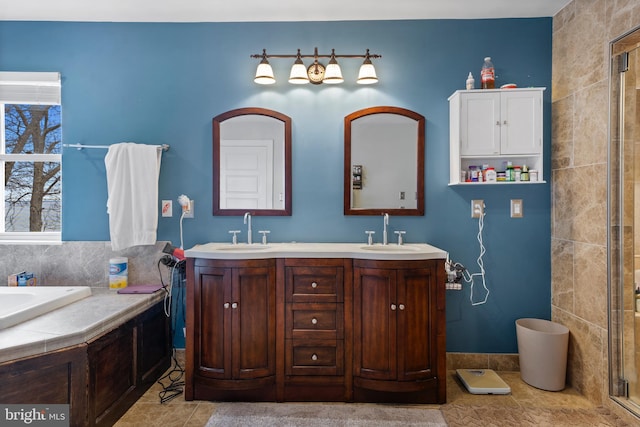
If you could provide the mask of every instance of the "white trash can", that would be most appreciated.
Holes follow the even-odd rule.
[[[531,318],[516,319],[516,329],[521,377],[523,381],[537,388],[549,391],[559,391],[565,389],[569,331],[567,327],[547,320]]]

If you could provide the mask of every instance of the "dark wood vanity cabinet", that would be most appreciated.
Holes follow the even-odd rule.
[[[213,400],[275,400],[276,330],[275,260],[224,261],[220,260],[190,260],[187,297],[187,372],[185,394],[186,399]]]
[[[383,402],[444,403],[446,398],[445,392],[444,313],[444,299],[442,276],[444,269],[439,269],[436,261],[388,261],[354,260],[354,400],[366,402],[376,401]]]
[[[445,320],[445,276],[443,260],[396,261],[320,258],[296,258],[252,260],[217,260],[188,258],[187,275],[186,399],[217,400],[336,401],[427,403],[444,403],[446,399]]]

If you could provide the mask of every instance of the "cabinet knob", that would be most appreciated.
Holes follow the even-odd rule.
[[[238,306],[237,302],[233,302],[235,303],[232,303],[231,307],[233,308],[231,309],[236,309]]]
[[[316,287],[317,289],[318,284],[316,282],[312,282],[311,287],[315,289]]]
[[[507,125],[507,120],[504,120],[503,123],[505,125]]]
[[[311,358],[313,361],[317,361],[318,360],[318,356],[316,354],[312,354]]]
[[[405,309],[405,305],[404,304],[400,304],[399,307],[400,310],[404,310]]]
[[[395,311],[397,307],[396,304],[391,304],[391,310],[394,311]]]
[[[314,326],[315,325],[318,323],[318,320],[315,318],[312,318],[311,322]]]
[[[225,305],[223,305],[225,309],[227,309],[231,306],[230,305],[227,301],[226,303],[223,304]]]
[[[498,121],[500,120],[496,121],[496,126],[500,126],[500,121]]]

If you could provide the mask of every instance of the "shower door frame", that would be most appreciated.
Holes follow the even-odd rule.
[[[635,174],[635,145],[640,139],[637,135],[634,141],[625,141],[625,104],[626,94],[625,73],[629,64],[629,52],[636,51],[636,55],[640,55],[640,26],[611,42],[610,47],[610,77],[608,177],[608,254],[609,352],[609,393],[611,398],[636,415],[640,415],[640,377],[635,359],[635,300],[633,290],[635,264],[634,223],[635,210],[634,196]],[[633,401],[630,395],[630,386],[636,390]],[[636,133],[640,131],[640,122],[634,129]],[[633,384],[629,380],[630,376],[635,378]],[[640,70],[635,71],[640,76]]]

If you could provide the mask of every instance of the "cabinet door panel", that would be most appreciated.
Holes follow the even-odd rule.
[[[403,381],[425,379],[433,376],[433,372],[435,360],[435,343],[433,334],[435,330],[435,279],[430,269],[417,269],[413,270],[399,270],[398,301],[398,380]]]
[[[502,119],[501,130],[502,135],[501,142],[501,152],[503,155],[510,154],[537,154],[541,152],[542,148],[542,115],[541,102],[542,98],[540,92],[536,91],[534,92],[507,92],[502,94],[501,103],[501,115]]]
[[[236,268],[234,272],[232,299],[233,326],[235,338],[232,343],[232,351],[236,365],[233,368],[235,379],[252,379],[275,374],[275,269],[265,268]]]
[[[231,355],[229,351],[231,339],[230,331],[231,321],[231,313],[230,308],[225,308],[225,303],[230,303],[231,273],[230,269],[202,269],[199,276],[200,284],[196,289],[196,323],[200,328],[200,333],[196,335],[196,347],[199,351],[194,352],[201,358],[197,363],[199,372],[211,378],[225,379],[231,377]]]
[[[500,153],[500,93],[476,93],[474,94],[468,94],[462,99],[461,108],[460,135],[460,155],[496,155]]]
[[[355,331],[354,372],[356,376],[372,379],[396,379],[396,311],[391,310],[392,304],[396,304],[396,275],[394,270],[360,268],[356,270],[354,285],[354,327]]]

